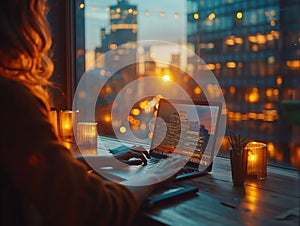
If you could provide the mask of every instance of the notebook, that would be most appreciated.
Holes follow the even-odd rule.
[[[214,150],[218,128],[218,123],[221,111],[221,104],[216,102],[198,101],[193,101],[164,99],[160,99],[159,103],[149,152],[151,156],[146,166],[127,166],[122,169],[116,169],[110,168],[102,170],[107,175],[117,181],[126,180],[143,170],[149,169],[151,165],[156,163],[162,159],[172,155],[179,155],[186,159],[186,164],[177,174],[176,179],[181,179],[189,177],[198,176],[205,174],[211,171],[214,157]],[[128,146],[121,146],[111,150],[112,153],[125,150]]]

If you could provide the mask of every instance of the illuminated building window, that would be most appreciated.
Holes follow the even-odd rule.
[[[230,86],[229,89],[230,94],[235,94],[236,92],[236,88],[234,86]]]
[[[276,96],[280,95],[279,94],[279,90],[277,89],[273,89],[273,94]]]
[[[278,76],[276,81],[277,85],[280,85],[278,86],[282,85],[282,83],[283,81],[281,76]]]
[[[230,37],[231,38],[227,38],[225,41],[226,46],[227,45],[231,45],[231,46],[235,44],[234,39]]]
[[[260,34],[258,35],[257,36],[257,43],[260,44],[265,44],[266,42],[266,37],[264,35]]]
[[[130,29],[136,30],[138,29],[138,25],[136,24],[114,24],[110,25],[111,30],[117,31],[115,30]]]
[[[120,129],[121,134],[122,133],[126,133],[127,131],[126,127],[125,126],[121,126]]]
[[[276,26],[276,21],[274,20],[273,19],[270,23],[271,26]]]
[[[215,44],[213,43],[208,43],[207,47],[208,45],[208,49],[209,47],[211,49],[215,47]]]
[[[120,56],[117,55],[112,58],[116,61],[119,61],[120,60]]]
[[[243,39],[239,37],[235,37],[234,40],[236,44],[243,44]]]
[[[79,6],[80,9],[83,9],[85,5],[83,4],[85,3],[80,3]]]
[[[268,41],[273,41],[274,40],[274,36],[272,34],[268,34],[267,33],[266,38]]]
[[[275,62],[275,57],[274,56],[270,56],[269,58],[268,56],[267,62],[268,60],[268,64],[274,64]]]
[[[112,49],[116,49],[117,48],[117,44],[113,43],[111,44],[110,44],[109,48]]]
[[[207,67],[211,70],[215,70],[216,66],[215,68],[215,64],[207,64]]]
[[[274,108],[274,104],[272,103],[265,103],[264,106],[266,109],[270,109]]]
[[[120,18],[120,14],[118,13],[113,14],[111,15],[111,19],[119,19]]]
[[[267,97],[271,97],[273,93],[273,92],[272,88],[268,88],[266,91],[266,95]]]
[[[145,123],[141,123],[140,127],[142,131],[143,130],[146,130],[147,128],[147,124]]]
[[[248,39],[250,42],[255,43],[256,43],[256,36],[249,36]]]
[[[252,47],[252,51],[257,52],[259,49],[258,45],[253,45]]]
[[[259,101],[260,100],[260,96],[258,90],[259,89],[255,87],[253,88],[252,89],[249,94],[246,94],[246,101],[247,101],[251,103],[255,103]]]
[[[211,13],[210,15],[209,13],[208,20],[212,20],[215,19],[216,15],[213,13]]]
[[[286,64],[289,68],[290,69],[299,69],[300,67],[300,60],[288,60],[286,63]]]
[[[200,95],[202,92],[201,88],[198,86],[194,88],[194,92],[196,95]]]
[[[234,62],[227,62],[226,65],[227,68],[236,68],[236,63]]]
[[[134,109],[132,109],[131,112],[132,115],[136,116],[140,115],[140,110],[136,108]]]
[[[183,80],[185,83],[189,82],[190,81],[190,77],[188,75],[184,75]]]
[[[243,15],[243,13],[241,12],[237,12],[236,15],[237,20],[238,19],[242,19]]]
[[[271,33],[274,37],[275,39],[279,39],[280,33],[281,32],[275,31],[271,31]]]

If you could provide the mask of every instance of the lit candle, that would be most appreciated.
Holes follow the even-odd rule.
[[[78,120],[78,115],[79,111],[73,111],[68,110],[64,111],[61,111],[60,110],[58,119],[59,123],[59,130],[61,138],[65,141],[73,141],[74,139],[74,135],[73,128],[74,127],[76,127]],[[75,129],[77,128],[74,128]]]
[[[257,142],[249,142],[246,147],[247,150],[248,148],[248,161],[247,174],[250,176],[254,176],[258,178],[259,180],[263,180],[266,179],[267,173],[267,150],[266,145],[265,143]]]
[[[79,122],[77,125],[77,129],[76,140],[77,144],[82,155],[96,155],[97,151],[97,123],[95,122]]]

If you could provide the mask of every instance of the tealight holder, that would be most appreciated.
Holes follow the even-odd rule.
[[[73,110],[60,110],[58,114],[58,127],[59,133],[63,141],[71,142],[75,141],[74,131],[76,131],[76,129],[78,121],[78,117],[79,111],[77,110],[71,111]]]
[[[57,109],[53,108],[51,108],[51,110],[49,112],[49,118],[50,122],[52,125],[56,134],[59,134],[58,127],[58,118]]]
[[[248,149],[248,158],[247,175],[250,177],[255,177],[260,180],[265,180],[267,176],[267,146],[265,143],[252,141],[254,142],[250,142],[246,144],[246,149]]]
[[[77,125],[76,141],[80,152],[81,152],[82,155],[96,155],[97,153],[97,123],[95,122],[79,122]]]

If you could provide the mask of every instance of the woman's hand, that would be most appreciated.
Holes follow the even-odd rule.
[[[148,168],[147,167],[142,171],[131,177],[127,180],[121,183],[125,185],[144,186],[163,183],[172,180],[176,177],[176,175],[180,170],[186,164],[186,160],[183,158],[179,156],[170,156],[166,159],[162,159],[157,163],[153,165]]]
[[[135,197],[138,204],[141,204],[155,188],[159,187],[168,182],[172,181],[175,177],[177,172],[185,165],[186,161],[182,157],[178,156],[174,156],[163,159],[152,168],[147,171],[144,171],[136,175],[125,181],[122,181],[121,184],[125,185],[132,193]]]
[[[142,165],[140,164],[146,165],[147,163],[147,159],[151,158],[150,154],[149,153],[146,149],[141,146],[137,146],[135,145],[125,150],[114,154],[113,156],[120,161],[127,164],[132,165]]]

